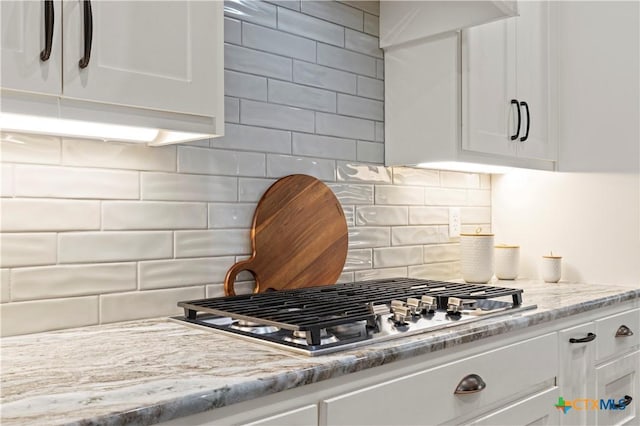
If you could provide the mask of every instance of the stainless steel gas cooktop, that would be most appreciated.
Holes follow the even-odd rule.
[[[511,314],[530,309],[536,309],[535,305],[522,305],[523,290],[483,285],[402,278],[391,279],[348,283],[283,291],[185,301],[177,303],[184,308],[184,316],[174,317],[176,320],[268,344],[307,355],[320,355],[370,344],[386,340],[452,327],[493,316]]]

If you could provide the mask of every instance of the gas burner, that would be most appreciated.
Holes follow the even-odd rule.
[[[280,330],[280,328],[273,326],[266,325],[246,320],[239,320],[235,322],[229,327],[231,328],[253,334],[262,335],[267,334],[274,333]]]
[[[309,345],[307,338],[307,332],[300,330],[296,330],[292,332],[292,336],[287,336],[283,337],[283,340],[300,345],[307,346]],[[331,343],[335,343],[339,341],[339,339],[325,329],[320,329],[320,345],[326,345]]]

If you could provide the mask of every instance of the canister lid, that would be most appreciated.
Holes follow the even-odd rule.
[[[545,258],[556,259],[562,259],[562,256],[552,255],[544,255],[541,257]]]
[[[521,248],[519,247],[521,246],[517,245],[500,244],[493,246],[496,248]]]

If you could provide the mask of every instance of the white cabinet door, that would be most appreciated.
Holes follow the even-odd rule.
[[[559,423],[558,417],[559,412],[554,405],[557,401],[559,395],[557,386],[540,393],[509,405],[504,408],[484,416],[471,422],[470,425],[479,425],[494,426],[503,425],[507,426],[516,425],[546,425],[553,426]]]
[[[517,144],[510,136],[518,133],[516,117],[519,105],[512,105],[511,100],[516,98],[516,84],[514,66],[516,52],[515,39],[515,19],[508,19],[465,30],[462,34],[462,52],[463,110],[462,119],[463,149],[494,154],[515,156]]]
[[[595,333],[595,322],[591,322],[560,331],[558,335],[559,339],[559,368],[558,385],[560,389],[560,396],[569,401],[579,398],[593,398],[595,394],[595,368],[596,344],[595,339],[584,343],[572,343],[572,339],[588,339],[589,333]],[[595,416],[594,411],[586,410],[570,410],[560,417],[560,425],[595,425]]]
[[[92,2],[92,14],[93,29],[89,65],[82,69],[78,62],[84,56],[85,36],[84,3],[77,0],[64,0],[64,97],[113,104],[200,115],[216,116],[218,104],[222,99],[222,84],[216,73],[222,73],[222,26],[215,23],[223,20],[215,18],[222,15],[223,1],[164,1]]]
[[[597,399],[605,400],[605,407],[595,411],[597,417],[596,424],[601,425],[607,425],[638,424],[638,404],[640,385],[640,352],[635,352],[604,365],[598,367],[596,371],[597,380],[596,391]],[[628,400],[625,401],[625,397],[631,397],[630,404]]]
[[[48,3],[53,9],[53,28],[50,55],[46,60],[41,60],[41,53],[45,48],[46,33],[45,22],[45,1],[0,1],[1,28],[0,47],[2,88],[56,95],[61,93],[61,62],[62,56],[61,33],[61,1],[56,1]]]
[[[526,1],[519,3],[521,17],[516,20],[516,57],[517,99],[521,102],[522,124],[518,146],[518,155],[523,157],[550,160],[555,159],[556,155],[551,149],[549,133],[550,77],[549,58],[549,2]]]

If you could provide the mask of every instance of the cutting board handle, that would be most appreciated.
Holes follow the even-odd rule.
[[[225,295],[230,296],[235,296],[234,284],[237,276],[241,271],[246,270],[250,271],[254,276],[256,281],[256,285],[254,291],[255,293],[255,289],[259,288],[258,278],[255,272],[251,268],[254,258],[253,256],[252,258],[242,261],[238,262],[231,267],[228,271],[226,275],[224,283],[224,287]]]

